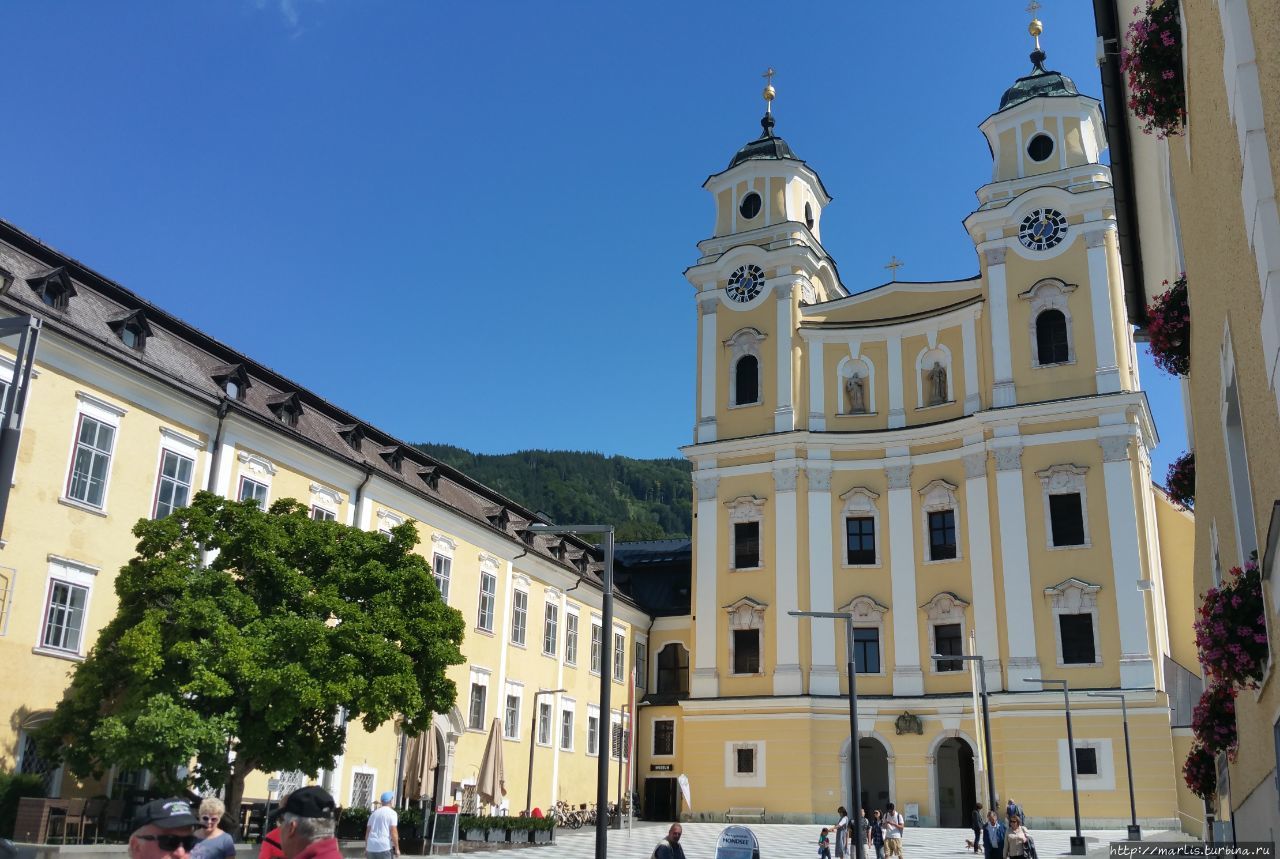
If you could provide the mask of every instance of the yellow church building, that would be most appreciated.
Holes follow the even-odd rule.
[[[1123,826],[1130,815],[1120,703],[1085,691],[1125,692],[1128,705],[1138,818],[1149,826],[1175,827],[1182,803],[1169,709],[1188,705],[1182,690],[1194,665],[1188,593],[1193,522],[1153,487],[1149,455],[1158,438],[1138,377],[1134,340],[1126,321],[1111,181],[1100,104],[1046,64],[1037,42],[1031,73],[1015,81],[980,127],[993,153],[991,181],[977,190],[978,206],[963,220],[980,264],[977,276],[937,282],[891,282],[867,290],[843,281],[822,240],[823,216],[832,199],[816,171],[777,134],[768,86],[763,131],[703,184],[714,203],[714,227],[687,271],[697,313],[696,436],[682,451],[692,464],[696,496],[689,614],[657,618],[648,641],[660,675],[638,719],[639,785],[647,807],[678,807],[687,819],[722,820],[730,808],[780,821],[832,820],[836,806],[880,808],[891,801],[919,825],[966,826],[975,801],[987,802],[969,663],[931,655],[980,654],[991,693],[991,760],[1000,802],[1015,797],[1036,827],[1071,825],[1071,772],[1061,690],[1038,679],[1069,683],[1084,826]],[[845,631],[838,621],[795,618],[797,610],[849,612],[857,663],[861,797],[849,797],[849,726]],[[688,779],[689,803],[676,786],[680,773]]]

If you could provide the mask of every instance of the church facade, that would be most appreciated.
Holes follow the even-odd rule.
[[[689,615],[657,618],[649,636],[656,674],[637,726],[638,781],[647,810],[678,810],[683,818],[721,820],[729,809],[750,809],[773,821],[830,821],[837,806],[880,808],[891,801],[919,825],[966,826],[975,802],[988,802],[984,761],[990,759],[999,801],[1016,798],[1037,826],[1070,826],[1072,772],[1060,682],[1070,687],[1081,816],[1086,826],[1123,825],[1130,815],[1120,701],[1085,695],[1086,690],[1126,694],[1139,820],[1168,827],[1194,800],[1179,793],[1170,708],[1185,706],[1189,669],[1174,657],[1190,634],[1190,551],[1193,523],[1153,486],[1148,455],[1158,438],[1138,378],[1135,346],[1125,317],[1110,175],[1100,105],[1047,67],[1037,45],[1031,75],[1018,79],[980,127],[993,152],[992,180],[977,191],[979,205],[964,221],[978,257],[979,275],[949,282],[892,283],[856,292],[842,280],[822,241],[822,219],[831,198],[814,168],[795,155],[766,112],[762,132],[705,182],[715,206],[714,230],[687,271],[697,315],[696,438],[682,449],[694,468],[693,583]],[[847,649],[856,658],[861,796],[851,797]],[[985,755],[970,660],[931,657],[981,655],[991,699],[991,750]],[[796,617],[795,611],[846,612],[850,621]]]

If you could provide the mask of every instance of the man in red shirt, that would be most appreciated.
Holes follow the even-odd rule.
[[[258,859],[284,859],[284,855],[280,841],[280,827],[277,821],[278,816],[282,813],[284,806],[290,795],[286,793],[279,798],[276,808],[269,811],[266,817],[267,822],[276,824],[264,837],[258,855]]]
[[[280,841],[285,859],[342,859],[335,834],[336,824],[335,816],[336,805],[332,797],[322,787],[310,786],[293,792],[283,806],[280,825]]]

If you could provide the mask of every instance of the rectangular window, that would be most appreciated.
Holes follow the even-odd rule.
[[[519,724],[521,705],[521,697],[507,690],[504,717],[504,739],[519,740]]]
[[[190,499],[194,460],[169,450],[163,450],[153,514],[153,518],[160,519],[170,515],[174,510],[187,506]]]
[[[316,521],[336,521],[336,513],[328,509],[317,506],[311,507],[311,518]]]
[[[1063,664],[1093,664],[1096,660],[1092,614],[1059,614],[1058,617],[1062,649]]]
[[[753,569],[761,566],[760,553],[760,522],[742,522],[734,523],[734,569]]]
[[[41,643],[44,648],[79,654],[81,646],[89,588],[58,579],[50,579],[49,594]]]
[[[602,629],[600,625],[593,623],[591,630],[590,657],[590,671],[595,674],[599,674],[601,670],[602,646]]]
[[[674,756],[674,720],[656,720],[654,724],[653,745],[652,755],[657,756]]]
[[[1096,776],[1099,774],[1098,770],[1097,749],[1092,747],[1075,747],[1075,753],[1077,774],[1083,776]]]
[[[854,637],[855,670],[859,673],[880,674],[880,651],[879,628],[854,628]]]
[[[957,551],[955,515],[953,510],[934,511],[928,514],[930,538],[930,560],[936,560],[953,559],[957,557]]]
[[[560,749],[567,751],[573,751],[574,710],[570,704],[561,710],[560,736]]]
[[[961,628],[961,624],[941,624],[934,627],[935,652],[942,655],[963,655]],[[963,667],[963,660],[937,660],[937,671],[942,672],[961,671]]]
[[[512,643],[522,646],[526,643],[528,597],[527,593],[516,589],[513,594],[511,639]]]
[[[621,720],[616,717],[611,720],[611,757],[621,760],[624,754],[625,742],[625,736],[623,726]]]
[[[355,772],[353,776],[351,807],[369,809],[373,807],[373,801],[375,774],[367,772]]]
[[[539,700],[538,705],[538,725],[537,740],[538,744],[545,746],[551,746],[552,730],[551,716],[552,712],[551,702],[544,700]]]
[[[647,644],[643,642],[637,641],[634,644],[636,680],[636,685],[638,689],[644,689],[646,686],[647,662]]]
[[[751,747],[735,749],[735,770],[737,775],[753,775],[755,772],[755,748]]]
[[[733,658],[733,674],[760,674],[760,630],[733,630],[733,636],[734,653]]]
[[[1070,546],[1083,545],[1085,541],[1083,513],[1080,493],[1049,494],[1050,515],[1052,534],[1052,545],[1057,546]]]
[[[496,591],[496,578],[493,573],[482,572],[479,599],[477,619],[477,628],[491,633],[493,629],[495,595]]]
[[[612,680],[620,683],[626,681],[625,672],[625,635],[615,632],[613,636],[613,660],[612,669],[613,673]]]
[[[470,694],[468,728],[472,730],[484,730],[484,724],[487,690],[485,686],[473,681]]]
[[[105,492],[116,431],[115,427],[83,414],[79,418],[71,473],[69,479],[67,493],[69,498],[97,508],[105,507]]]
[[[587,723],[587,754],[594,756],[599,754],[600,724],[599,710],[593,705],[588,706]]]
[[[573,666],[577,665],[579,615],[571,612],[566,615],[565,638],[565,647],[564,658],[567,665]]]
[[[870,565],[876,563],[874,523],[874,517],[848,517],[846,521],[847,549],[847,564],[852,565]]]
[[[252,500],[257,502],[259,507],[265,508],[268,494],[268,489],[267,485],[253,480],[247,477],[241,477],[238,495],[238,500],[242,502],[248,500]]]
[[[447,603],[448,601],[451,573],[451,567],[452,559],[444,555],[436,554],[433,557],[433,576],[443,601]]]
[[[551,604],[545,605],[544,621],[543,654],[555,657],[558,649],[558,606]]]

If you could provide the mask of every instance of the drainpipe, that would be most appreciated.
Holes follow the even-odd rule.
[[[365,487],[371,478],[374,470],[372,466],[366,464],[364,467],[365,477],[357,487],[352,497],[353,513],[353,523],[354,527],[360,528],[361,524],[359,520],[360,510],[360,505]]]
[[[224,426],[224,420],[230,409],[230,400],[225,396],[219,400],[216,409],[216,415],[218,420],[215,435],[213,440],[210,470],[207,482],[207,491],[215,492],[218,472],[220,468],[221,456],[221,448]]]

